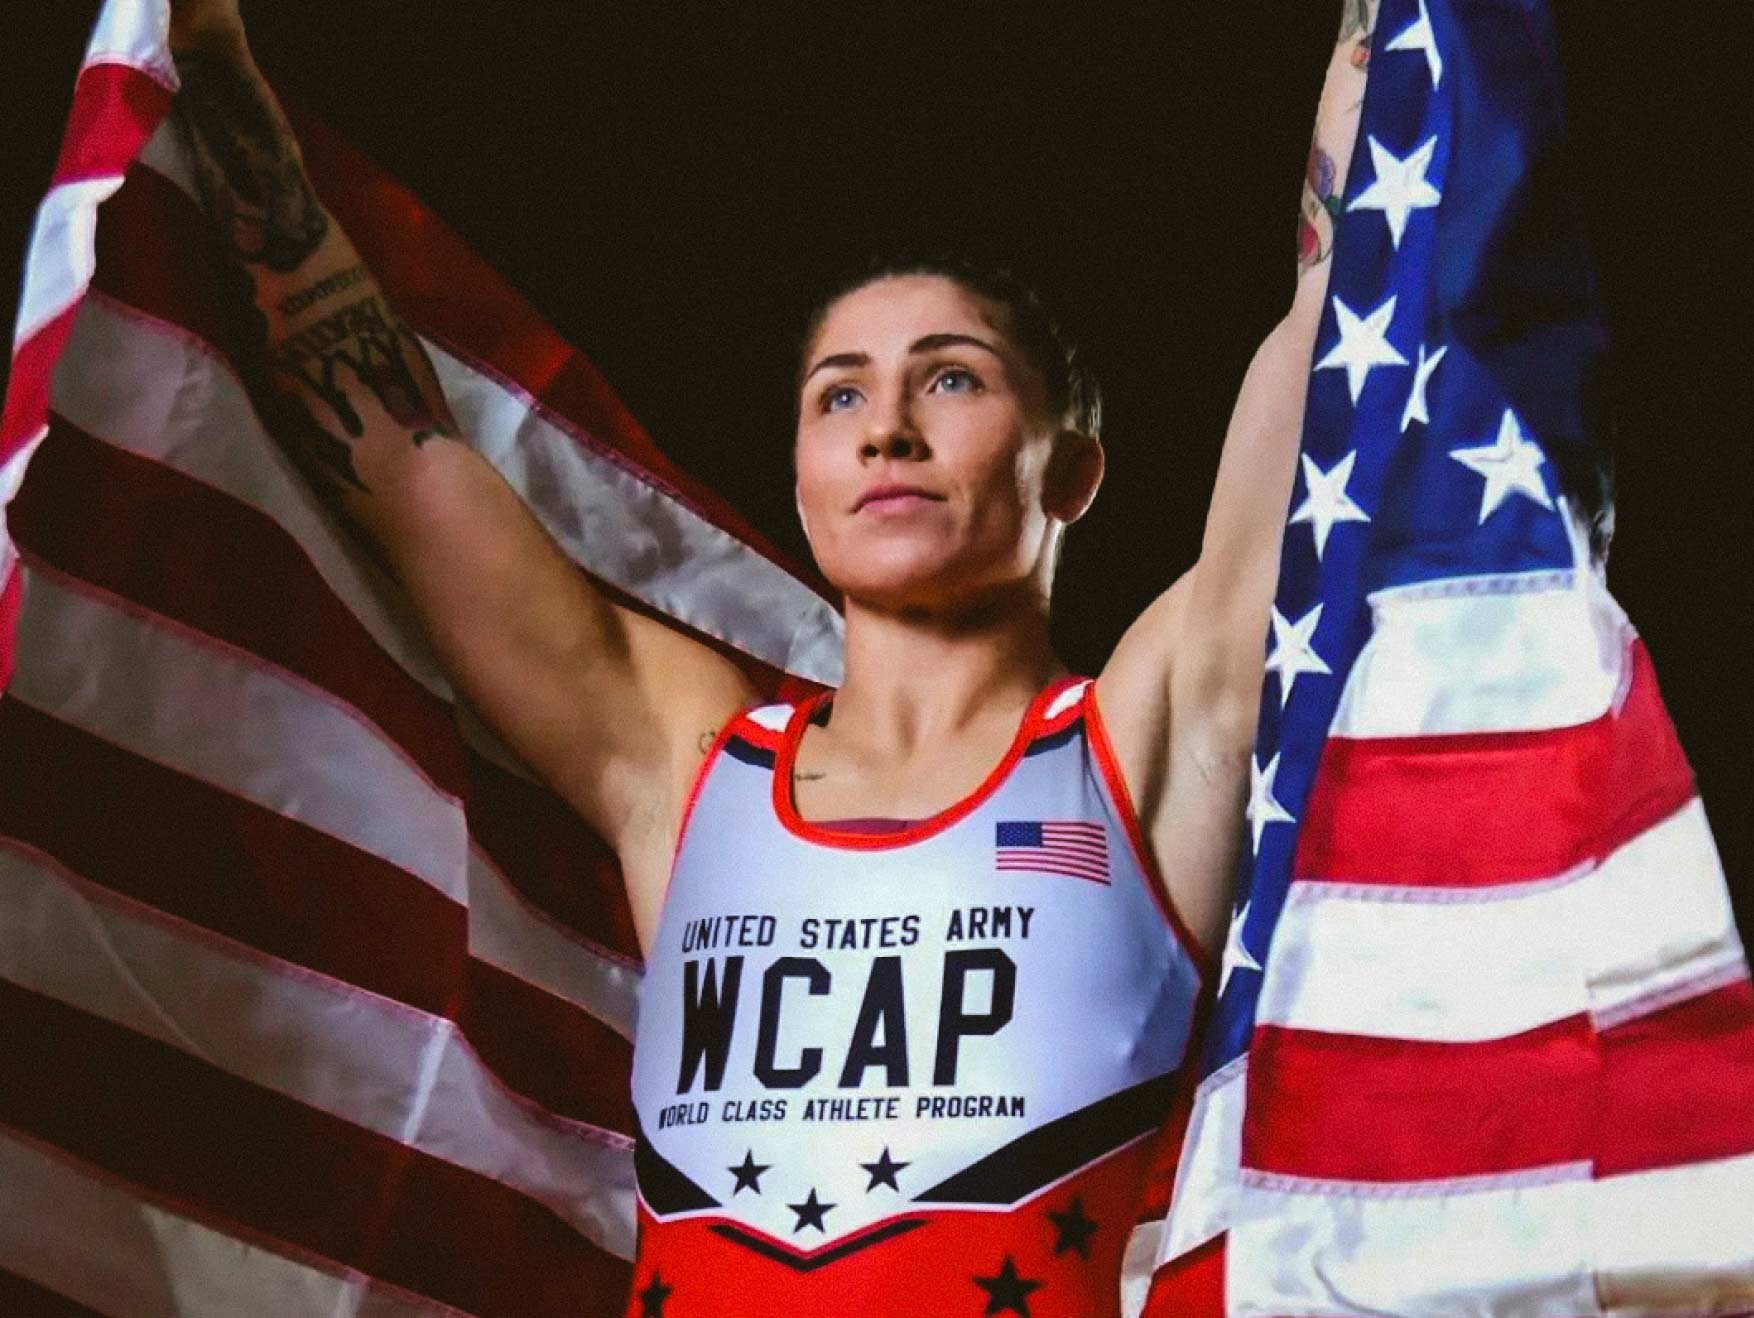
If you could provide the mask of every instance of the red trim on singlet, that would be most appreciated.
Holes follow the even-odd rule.
[[[1172,901],[1166,884],[1144,835],[1097,704],[1096,683],[1092,682],[1084,697],[1087,737],[1092,753],[1156,905],[1173,932],[1188,954],[1201,978],[1202,989],[1212,983],[1212,973],[1216,968],[1210,956],[1195,938]]]
[[[1047,729],[1041,714],[1056,697],[1082,678],[1068,676],[1053,681],[1032,699],[1005,754],[975,789],[954,804],[899,831],[881,834],[841,832],[801,818],[797,811],[791,788],[793,767],[808,720],[834,692],[825,690],[796,704],[778,743],[772,781],[772,798],[775,814],[784,828],[795,836],[818,845],[855,850],[881,850],[912,844],[946,829],[968,815],[995,792],[1035,738]],[[1055,719],[1054,728],[1063,721]]]

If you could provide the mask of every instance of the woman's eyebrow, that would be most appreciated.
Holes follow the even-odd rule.
[[[1003,360],[1003,355],[996,346],[975,336],[952,332],[941,332],[924,336],[912,343],[908,350],[910,355],[929,353],[946,347],[959,345],[979,348]],[[831,367],[862,367],[870,364],[870,355],[863,352],[841,352],[824,357],[807,371],[801,383],[805,382],[820,370]]]
[[[933,352],[945,347],[961,345],[977,347],[1003,360],[1003,356],[998,347],[977,337],[960,333],[948,332],[927,335],[915,341],[909,348],[910,355]]]

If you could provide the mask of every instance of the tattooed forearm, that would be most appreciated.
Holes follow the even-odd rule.
[[[234,57],[202,51],[182,51],[175,60],[182,87],[176,101],[176,117],[190,147],[203,206],[218,227],[223,241],[237,257],[280,273],[295,271],[322,243],[329,224],[306,176],[290,131],[258,78]]]
[[[419,342],[375,293],[347,305],[283,339],[274,347],[269,363],[279,373],[300,383],[328,407],[343,430],[352,440],[362,437],[365,426],[348,391],[349,381],[367,387],[394,421],[411,432],[416,445],[437,434],[450,434],[449,427],[428,402],[417,373],[420,362]]]
[[[1361,100],[1379,0],[1344,0],[1340,32],[1323,91],[1304,179],[1297,239],[1297,258],[1300,269],[1307,270],[1322,263],[1330,255],[1340,208],[1344,172],[1332,146],[1341,122],[1356,111]]]

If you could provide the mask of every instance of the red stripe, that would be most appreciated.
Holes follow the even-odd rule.
[[[554,1112],[628,1135],[634,1130],[630,1088],[632,1044],[567,1001],[544,992],[492,964],[472,959],[467,964],[467,994],[457,1014],[458,1023],[483,1061],[522,1093]]]
[[[0,586],[0,695],[8,688],[16,657],[16,631],[23,600],[23,578],[19,565],[15,560]]]
[[[159,319],[182,328],[228,360],[239,375],[247,374],[239,366],[255,362],[241,317],[229,317],[219,291],[234,284],[214,247],[210,223],[176,185],[150,168],[136,164],[126,176],[123,186],[100,210],[96,236],[97,266],[92,288]]]
[[[57,418],[9,515],[19,544],[54,567],[282,667],[350,703],[412,757],[426,775],[451,795],[462,795],[466,778],[451,706],[408,676],[324,583],[297,542],[268,516],[164,465],[116,448]]]
[[[134,67],[117,63],[99,63],[82,68],[76,81],[68,122],[52,177],[55,184],[122,173],[168,113],[173,94],[158,81]]]
[[[507,1187],[229,1076],[173,1050],[0,980],[0,1017],[7,1021],[7,1046],[0,1050],[0,1120],[149,1189],[273,1238],[482,1316],[574,1315],[601,1309],[603,1297],[624,1292],[628,1267],[578,1235],[553,1213]]]
[[[1596,1173],[1603,1176],[1754,1153],[1754,985],[1746,979],[1605,1030],[1601,1033],[1604,1085],[1602,1137],[1597,1154]]]
[[[619,1034],[567,1001],[467,956],[466,911],[431,886],[381,860],[286,817],[132,754],[13,700],[0,701],[0,762],[29,765],[31,772],[0,775],[0,832],[36,847],[92,883],[275,957],[457,1022],[486,1065],[509,1087],[568,1117],[625,1133],[632,1130],[627,1084],[631,1047]]]
[[[47,416],[50,383],[54,367],[67,338],[77,308],[75,304],[48,321],[17,347],[12,362],[10,380],[0,421],[0,463],[7,461],[41,430]]]
[[[1077,866],[1048,858],[1026,859],[1001,859],[995,868],[1003,872],[1018,872],[1023,871],[1051,873],[1108,884],[1109,878],[1106,870]]]
[[[102,64],[83,69],[76,80],[67,129],[53,177],[56,183],[94,174],[116,174],[135,156],[169,108],[170,93],[146,75],[121,65]],[[4,408],[0,415],[0,463],[10,457],[22,442],[40,429],[47,415],[50,378],[70,327],[75,307],[70,305],[15,349]]]
[[[0,1267],[0,1313],[10,1318],[103,1318],[99,1313]]]
[[[541,788],[470,751],[468,758],[472,787],[466,800],[470,833],[518,891],[538,910],[591,942],[631,961],[639,959],[638,943],[616,856],[573,812]]]
[[[1469,887],[1548,877],[1605,855],[1685,804],[1694,794],[1692,775],[1673,731],[1642,644],[1632,646],[1633,679],[1623,710],[1571,728],[1529,733],[1328,740],[1308,802],[1294,869],[1299,878],[1448,887]]]
[[[1140,1318],[1224,1318],[1225,1236],[1219,1235],[1160,1267],[1153,1276],[1147,1300]]]
[[[1303,1177],[1382,1182],[1476,1176],[1588,1160],[1593,1152],[1599,1070],[1595,1038],[1587,1017],[1579,1014],[1515,1036],[1483,1042],[1437,1043],[1301,1031],[1274,1026],[1257,1026],[1250,1056],[1242,1137],[1242,1163],[1249,1168]]]

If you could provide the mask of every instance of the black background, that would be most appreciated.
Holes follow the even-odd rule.
[[[1141,6],[962,4],[680,6],[301,0],[245,7],[257,52],[270,77],[413,187],[597,363],[660,444],[801,560],[789,482],[792,352],[799,321],[828,272],[874,248],[928,241],[1005,257],[1029,274],[1084,341],[1105,388],[1109,475],[1094,511],[1071,535],[1056,594],[1056,639],[1071,666],[1093,672],[1130,619],[1194,557],[1225,418],[1250,352],[1289,301],[1298,184],[1337,6],[1262,0]],[[1577,176],[1600,271],[1611,338],[1619,519],[1609,581],[1648,642],[1718,835],[1746,929],[1754,925],[1751,843],[1749,557],[1751,478],[1750,179],[1746,46],[1729,35],[1742,0],[1656,6],[1568,0],[1556,9]],[[5,57],[5,174],[0,180],[0,310],[10,325],[19,254],[49,172],[94,2],[56,3]]]

